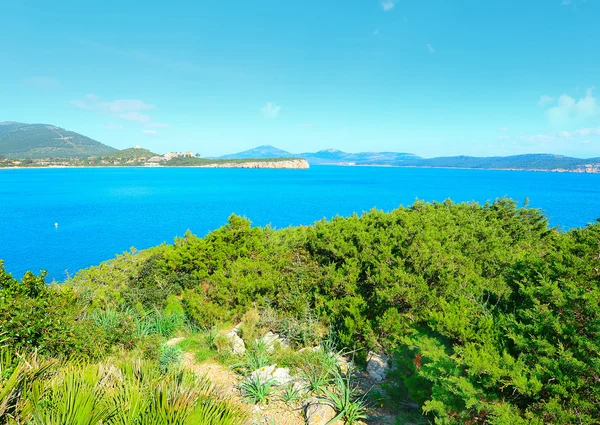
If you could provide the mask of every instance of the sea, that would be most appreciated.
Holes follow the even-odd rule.
[[[364,212],[375,208],[386,211],[421,200],[430,201],[476,201],[482,203],[501,197],[510,197],[522,204],[528,198],[531,206],[543,210],[553,226],[566,230],[586,225],[600,217],[600,175],[563,173],[449,169],[342,166],[313,166],[308,169],[103,168],[67,169],[0,169],[0,259],[4,260],[6,270],[19,278],[27,271],[48,271],[48,280],[63,281],[81,269],[98,264],[134,247],[139,250],[171,241],[189,230],[201,237],[225,224],[230,213],[245,216],[256,226],[270,225],[279,228],[295,225],[309,225],[318,220]]]

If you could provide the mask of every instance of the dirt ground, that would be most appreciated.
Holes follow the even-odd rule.
[[[229,397],[249,413],[248,425],[305,425],[303,406],[299,403],[293,407],[279,400],[270,401],[267,406],[253,406],[245,403],[241,393],[238,388],[241,380],[240,376],[227,367],[214,360],[209,360],[197,364],[193,353],[188,352],[184,354],[183,364],[185,368],[201,376],[207,376],[217,391],[223,395]],[[394,413],[388,409],[375,406],[371,406],[368,412],[370,418],[364,421],[365,425],[395,425]],[[369,383],[369,375],[365,373],[360,376],[361,387],[374,388]]]

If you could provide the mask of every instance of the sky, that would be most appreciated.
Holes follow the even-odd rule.
[[[426,157],[457,155],[491,156],[530,153],[552,153],[583,157],[600,156],[600,0],[418,0],[280,0],[112,1],[50,1],[0,0],[0,121],[53,124],[121,149],[138,144],[157,152],[191,150],[205,156],[216,156],[267,144],[296,153],[335,148],[350,152],[373,151],[409,152]]]

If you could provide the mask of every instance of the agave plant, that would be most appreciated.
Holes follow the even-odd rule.
[[[312,392],[316,394],[322,393],[327,386],[330,382],[330,369],[325,369],[317,365],[310,364],[305,366],[300,375],[306,380],[308,389]]]
[[[356,424],[359,420],[366,419],[366,411],[367,407],[366,398],[366,394],[361,396],[358,386],[353,383],[351,378],[352,372],[347,370],[344,374],[341,370],[337,369],[334,374],[333,385],[333,389],[323,388],[323,391],[327,400],[338,413],[333,419],[329,421],[327,425],[334,424],[338,419],[343,419],[346,425],[351,425]]]
[[[283,390],[281,394],[280,398],[284,403],[289,404],[293,403],[301,399],[301,397],[300,392],[298,388],[296,388],[294,384],[288,384]]]
[[[272,379],[262,380],[258,373],[249,377],[240,384],[240,389],[244,397],[249,401],[255,404],[264,404],[273,391],[273,386],[276,382]]]

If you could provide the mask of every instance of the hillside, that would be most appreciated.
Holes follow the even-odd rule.
[[[111,154],[117,150],[78,133],[66,130],[55,126],[43,124],[28,124],[13,122],[0,122],[0,155],[10,158],[42,158],[53,157],[58,158],[98,156]]]
[[[126,149],[120,150],[108,155],[111,158],[119,159],[123,160],[134,159],[142,159],[140,158],[146,159],[150,158],[154,156],[159,156],[155,153],[146,149],[140,148],[128,148]]]

